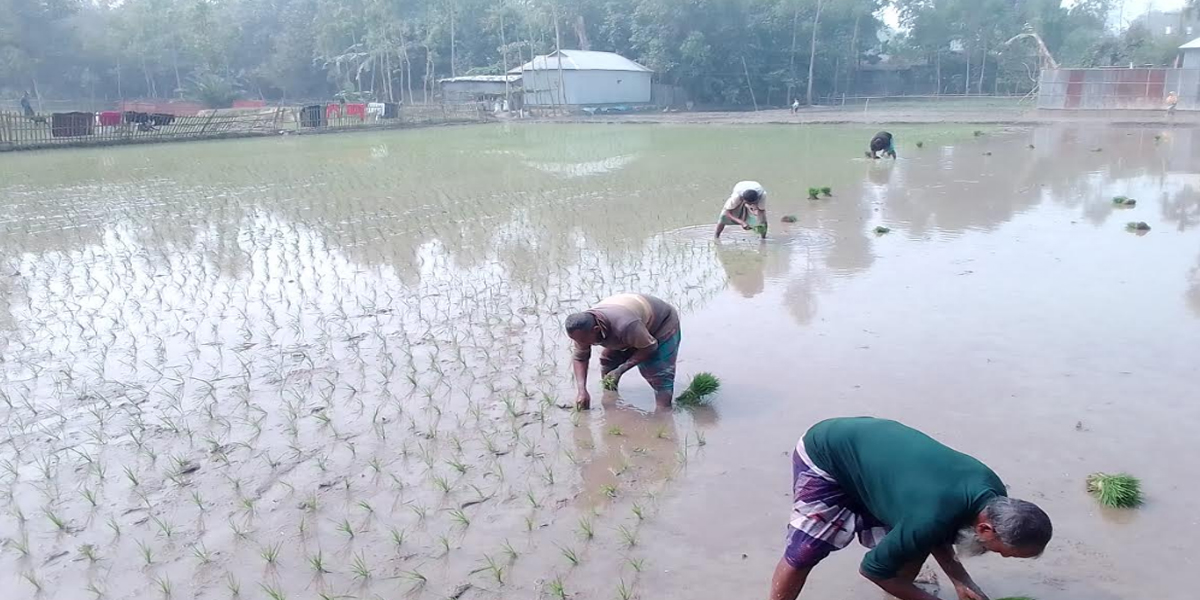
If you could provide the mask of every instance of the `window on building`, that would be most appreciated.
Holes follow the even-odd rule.
[[[1165,35],[1171,35],[1173,31],[1173,30],[1172,26],[1169,26],[1169,25],[1165,27]]]
[[[1194,27],[1190,25],[1186,27],[1186,35],[1192,35]]]

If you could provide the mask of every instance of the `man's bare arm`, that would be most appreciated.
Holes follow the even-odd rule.
[[[973,597],[979,600],[988,600],[988,598],[976,584],[958,559],[952,545],[944,544],[935,547],[931,553],[953,584],[957,594],[961,598],[969,598]]]
[[[924,591],[917,587],[912,581],[901,578],[882,579],[878,579],[862,572],[862,575],[873,582],[887,593],[900,600],[939,600],[939,598]]]
[[[734,215],[732,211],[728,210],[724,210],[723,215],[744,228],[750,227],[746,221],[741,219]]]
[[[623,364],[617,369],[618,373],[618,377],[642,362],[649,359],[654,355],[658,348],[658,343],[656,342],[650,346],[638,350]]]

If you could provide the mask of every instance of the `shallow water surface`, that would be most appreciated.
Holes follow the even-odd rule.
[[[1195,347],[1200,335],[1200,137],[1195,130],[1055,127],[981,131],[953,126],[896,128],[899,161],[861,158],[873,129],[843,126],[786,127],[502,125],[392,132],[0,155],[0,485],[0,580],[20,598],[270,597],[445,598],[764,598],[789,512],[789,450],[810,423],[834,415],[871,414],[903,420],[992,465],[1016,495],[1041,503],[1055,519],[1056,541],[1037,562],[981,558],[967,564],[990,595],[1062,600],[1186,598],[1194,509]],[[573,399],[563,316],[621,290],[654,293],[684,313],[679,387],[696,371],[714,371],[724,384],[710,407],[653,414],[650,389],[632,372],[618,395],[593,392],[598,409],[581,416],[557,407]],[[729,188],[740,179],[759,179],[769,190],[770,237],[763,243],[733,228],[714,243],[711,226]],[[1149,503],[1133,513],[1102,512],[1083,491],[1085,476],[1096,470],[1130,471],[1143,478]],[[805,596],[837,600],[880,595],[855,572],[862,550],[851,547],[815,570]],[[809,201],[806,188],[832,186],[832,197]],[[1138,199],[1134,209],[1113,206],[1116,194]],[[1152,226],[1144,236],[1125,230],[1129,220]]]

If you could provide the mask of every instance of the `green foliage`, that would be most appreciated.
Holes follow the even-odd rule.
[[[883,226],[878,226],[874,228],[874,232],[878,235],[882,235],[890,233],[890,228]]]
[[[716,392],[720,387],[720,382],[718,378],[712,374],[707,372],[702,372],[695,375],[688,387],[676,400],[680,405],[687,406],[692,406],[704,404],[709,396]]]
[[[192,76],[189,81],[190,85],[189,95],[209,108],[229,108],[240,94],[235,78],[224,76],[210,72],[201,72]]]
[[[1139,480],[1131,475],[1124,473],[1113,474],[1099,473],[1093,473],[1087,477],[1087,489],[1102,505],[1112,508],[1133,508],[1142,504],[1143,499]]]
[[[618,382],[616,378],[610,375],[602,378],[602,388],[607,391],[613,391],[618,389]]]
[[[781,222],[786,223],[796,223],[799,219],[794,215],[785,215],[781,218]]]
[[[826,197],[831,197],[832,195],[832,189],[833,188],[825,186],[827,187],[821,187],[820,190],[821,194]]]
[[[818,199],[820,194],[821,188],[811,187],[807,189],[808,193],[808,198],[812,200]]]

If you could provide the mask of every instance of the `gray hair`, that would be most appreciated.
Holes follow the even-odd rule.
[[[1053,527],[1049,517],[1039,506],[1027,501],[1005,497],[997,497],[988,503],[984,510],[984,516],[991,525],[1002,543],[1014,548],[1043,550],[1053,536]]]

